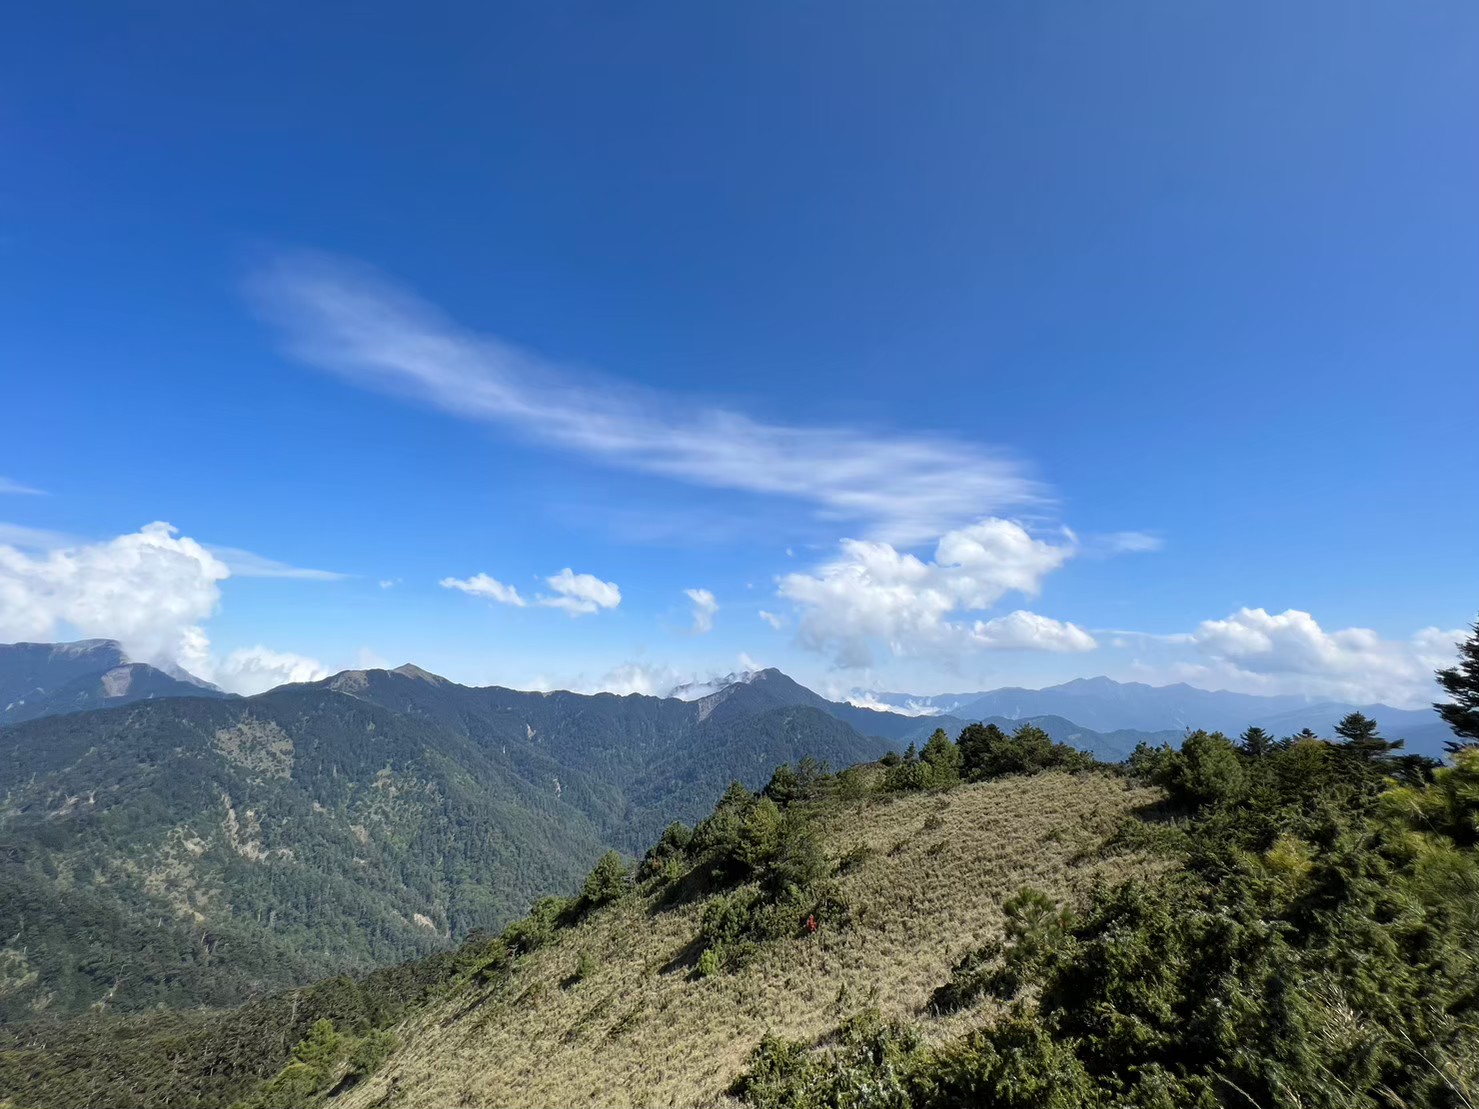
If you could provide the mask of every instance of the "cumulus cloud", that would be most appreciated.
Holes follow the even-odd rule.
[[[15,495],[44,495],[44,491],[21,483],[0,475],[0,495],[10,494]]]
[[[28,553],[15,546],[0,546],[0,639],[52,640],[63,634],[117,638],[135,658],[200,665],[207,640],[201,624],[215,612],[220,602],[219,583],[231,574],[227,565],[194,539],[180,536],[170,524],[157,522],[111,540]]]
[[[1078,626],[1023,610],[1017,610],[1007,615],[986,621],[977,621],[969,628],[968,640],[979,647],[997,649],[1026,649],[1065,652],[1079,652],[1093,650],[1097,645],[1093,637]]]
[[[620,605],[621,599],[619,587],[589,574],[576,574],[568,567],[544,579],[554,595],[539,594],[531,601],[535,605],[560,609],[573,617],[591,614],[603,609],[612,609]],[[466,579],[447,577],[440,581],[440,586],[516,607],[527,607],[530,603],[514,588],[482,572]]]
[[[1451,664],[1464,631],[1426,627],[1406,640],[1387,640],[1371,629],[1356,627],[1326,631],[1309,612],[1292,609],[1274,615],[1261,608],[1243,608],[1223,619],[1203,621],[1186,639],[1213,663],[1207,671],[1228,684],[1253,692],[1295,692],[1356,702],[1382,701],[1405,707],[1421,705],[1433,699],[1433,671]]]
[[[919,543],[984,514],[1042,502],[1047,495],[1016,460],[965,440],[834,427],[791,426],[761,422],[739,412],[565,370],[498,339],[466,332],[429,306],[363,268],[314,254],[285,255],[256,274],[249,287],[265,314],[282,328],[293,354],[362,386],[381,389],[617,466],[703,486],[787,497],[810,505],[824,518],[859,522],[868,537],[896,543]]]
[[[710,590],[699,588],[691,588],[683,591],[692,603],[692,629],[695,634],[709,633],[714,627],[714,617],[720,607],[714,595]]]
[[[212,681],[228,691],[248,695],[262,692],[283,684],[316,681],[329,676],[330,671],[318,660],[295,654],[275,651],[257,644],[257,646],[233,650],[214,671]]]
[[[441,587],[461,591],[471,595],[485,598],[500,603],[523,608],[527,603],[514,587],[503,583],[484,573],[479,573],[467,579],[459,579],[452,577],[443,578],[439,583]]]
[[[159,665],[173,664],[233,692],[255,693],[287,681],[306,681],[328,674],[316,660],[259,647],[236,650],[217,662],[204,624],[220,608],[221,584],[233,573],[218,551],[183,535],[168,523],[156,522],[108,541],[90,542],[33,529],[9,528],[0,531],[0,640],[48,641],[76,636],[118,639],[132,658]]]
[[[759,618],[773,629],[778,630],[782,629],[786,624],[785,618],[777,614],[762,609],[758,611]]]
[[[813,573],[791,573],[780,578],[779,593],[800,609],[798,637],[804,647],[833,654],[839,665],[851,668],[869,665],[874,643],[884,643],[894,655],[956,654],[969,649],[1013,648],[1060,651],[1092,649],[1093,638],[1078,627],[1025,612],[971,624],[950,619],[959,612],[990,608],[1009,591],[1035,597],[1045,576],[1063,565],[1076,552],[1073,544],[1058,545],[1033,537],[1018,523],[1000,519],[989,519],[942,535],[930,562],[885,543],[850,539],[841,541],[842,554]]]
[[[554,590],[556,595],[551,597],[540,597],[537,603],[562,609],[573,617],[594,613],[601,609],[613,609],[621,603],[620,590],[615,583],[603,581],[590,574],[576,574],[568,567],[545,580],[550,588]]]

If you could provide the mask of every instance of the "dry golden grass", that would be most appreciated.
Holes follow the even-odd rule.
[[[947,793],[880,798],[825,814],[819,827],[834,858],[863,843],[874,853],[840,879],[858,917],[850,929],[833,930],[824,919],[811,937],[768,943],[758,961],[736,974],[693,980],[687,966],[672,965],[697,934],[702,903],[655,913],[646,897],[630,897],[560,935],[558,942],[520,961],[506,980],[487,986],[470,984],[398,1030],[401,1046],[373,1077],[335,1101],[345,1107],[706,1106],[724,1103],[726,1090],[765,1031],[804,1041],[819,1037],[864,1006],[877,1006],[886,1017],[917,1018],[929,1037],[952,1035],[971,1014],[938,1020],[921,1012],[960,954],[1000,933],[1000,902],[1026,884],[1079,903],[1096,881],[1117,881],[1149,863],[1125,857],[1099,859],[1097,849],[1128,809],[1153,797],[1112,777],[1046,774],[958,788]],[[595,972],[567,987],[582,951],[594,959]]]

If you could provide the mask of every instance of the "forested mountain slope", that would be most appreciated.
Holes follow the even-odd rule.
[[[106,1018],[0,1029],[0,1096],[39,1109],[73,1106],[323,1107],[713,1105],[740,1103],[762,1109],[881,1106],[915,1109],[1320,1105],[1338,1109],[1471,1106],[1479,1092],[1479,972],[1471,948],[1479,920],[1479,749],[1460,750],[1449,768],[1403,758],[1361,720],[1340,743],[1311,739],[1236,745],[1219,734],[1192,733],[1180,750],[1141,748],[1123,771],[1111,772],[1032,731],[967,730],[958,744],[934,736],[918,759],[824,775],[811,765],[778,770],[761,795],[733,785],[699,826],[668,828],[634,873],[613,853],[595,865],[577,898],[546,898],[500,935],[357,981],[338,978],[227,1013]]]
[[[77,1011],[95,1004],[125,1011],[151,1005],[236,1004],[255,994],[334,972],[362,970],[441,949],[478,928],[501,928],[540,894],[570,889],[604,849],[638,851],[672,819],[696,820],[733,779],[761,785],[776,765],[809,755],[841,765],[876,757],[886,745],[813,708],[761,706],[753,713],[705,714],[699,705],[670,700],[465,689],[424,674],[377,671],[230,701],[175,697],[105,711],[53,716],[0,730],[0,994],[0,1019]]]
[[[605,846],[583,813],[512,772],[506,756],[456,735],[340,695],[290,690],[244,701],[173,698],[113,710],[53,717],[0,731],[0,838],[5,848],[0,901],[0,1013],[9,1020],[36,1011],[70,1011],[98,1002],[119,1010],[154,1004],[236,1004],[257,990],[428,953],[475,927],[501,925],[541,892],[568,887]]]

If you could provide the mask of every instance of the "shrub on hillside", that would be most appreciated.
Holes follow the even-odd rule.
[[[1175,758],[1155,756],[1192,819],[1180,823],[1178,867],[1100,890],[1077,925],[1041,894],[1019,894],[1009,906],[1004,941],[969,953],[935,997],[941,1009],[957,1007],[988,991],[1007,998],[1033,982],[1041,988],[1015,1006],[1012,1017],[934,1051],[912,1054],[900,1067],[910,1106],[1131,1106],[1297,1105],[1368,1109],[1391,1105],[1462,1106],[1479,1103],[1479,965],[1472,959],[1472,939],[1479,925],[1479,754],[1459,754],[1454,765],[1372,797],[1371,774],[1337,746],[1306,735],[1255,754],[1236,751],[1224,737],[1195,733]],[[858,1063],[850,1056],[779,1050],[773,1045],[754,1071],[752,1104],[803,1105],[819,1091],[835,1090]],[[1389,751],[1371,756],[1383,770],[1402,765]]]
[[[786,764],[777,767],[762,794],[782,807],[819,800],[826,795],[835,781],[827,763],[805,756],[796,765]]]
[[[1187,736],[1180,749],[1162,761],[1156,772],[1155,782],[1166,790],[1168,797],[1173,804],[1194,811],[1210,805],[1236,800],[1248,787],[1242,761],[1234,744],[1223,734],[1198,731]]]
[[[621,898],[631,887],[632,877],[629,868],[618,852],[610,850],[603,855],[586,879],[582,890],[581,907],[585,912]]]
[[[1046,732],[1032,724],[1022,724],[1010,736],[995,724],[971,724],[962,731],[958,743],[963,774],[971,781],[986,780],[1012,774],[1032,774],[1051,769],[1074,771],[1086,769],[1094,765],[1093,757],[1066,744],[1055,743]]]

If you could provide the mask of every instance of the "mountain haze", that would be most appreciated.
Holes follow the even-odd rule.
[[[118,642],[106,638],[58,644],[32,643],[0,644],[0,726],[51,715],[119,705],[153,698],[187,696],[228,696],[216,688],[176,667],[159,667],[131,660]]]

